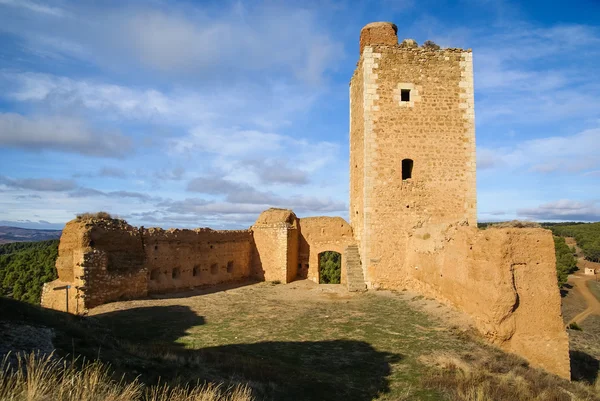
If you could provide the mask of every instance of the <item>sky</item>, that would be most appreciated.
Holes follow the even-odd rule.
[[[476,114],[478,221],[523,220],[552,221],[600,221],[600,0],[571,0],[567,8],[561,2],[492,0],[270,1],[131,1],[0,0],[0,224],[32,228],[60,228],[78,213],[104,210],[135,225],[170,227],[248,228],[267,207],[292,208],[298,216],[326,215],[348,217],[348,84],[357,61],[360,28],[372,21],[391,21],[397,24],[399,39],[432,40],[443,47],[473,48]]]

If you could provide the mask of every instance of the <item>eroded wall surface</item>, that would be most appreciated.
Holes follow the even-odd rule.
[[[535,365],[566,378],[570,377],[568,341],[561,314],[561,300],[557,285],[554,246],[551,231],[540,229],[490,229],[481,231],[471,227],[455,226],[439,231],[424,227],[408,238],[408,245],[413,251],[398,265],[400,274],[377,283],[378,286],[392,288],[409,288],[451,304],[473,316],[480,332],[492,343],[523,356]]]
[[[319,254],[325,251],[334,251],[342,254],[341,277],[341,283],[346,284],[346,262],[343,256],[345,248],[349,245],[354,245],[355,243],[351,226],[343,219],[339,217],[311,217],[299,219],[300,235],[298,264],[299,278],[306,278],[319,284]]]
[[[110,219],[98,219],[80,222],[75,220],[67,224],[61,237],[57,262],[58,279],[44,286],[41,303],[43,307],[66,311],[65,289],[59,289],[69,284],[69,313],[83,313],[87,309],[112,301],[144,297],[149,293],[174,291],[224,282],[244,280],[250,277],[254,246],[252,234],[249,230],[231,231],[217,231],[209,229],[185,230],[164,230],[157,228],[146,229],[133,227],[122,220]]]

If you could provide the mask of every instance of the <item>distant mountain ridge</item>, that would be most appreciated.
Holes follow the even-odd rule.
[[[62,232],[62,230],[32,229],[27,229],[18,227],[4,226],[0,226],[0,244],[15,242],[28,242],[59,239]]]

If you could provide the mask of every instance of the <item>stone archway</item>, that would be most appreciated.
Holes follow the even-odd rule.
[[[323,251],[318,254],[318,274],[319,284],[341,284],[342,270],[342,255],[340,252],[332,251]]]

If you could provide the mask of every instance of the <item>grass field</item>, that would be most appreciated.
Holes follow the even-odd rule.
[[[53,342],[61,355],[78,354],[110,364],[117,376],[149,385],[166,382],[173,386],[200,383],[213,383],[225,388],[240,385],[250,389],[255,400],[439,400],[462,401],[522,400],[526,401],[565,400],[597,400],[598,387],[565,381],[528,366],[525,361],[484,344],[469,328],[469,320],[462,315],[434,301],[405,292],[374,291],[365,293],[348,293],[339,285],[318,285],[305,280],[286,285],[261,283],[234,288],[220,288],[141,300],[112,303],[93,309],[88,318],[77,318],[56,312],[29,309],[24,313],[13,313],[12,320],[38,321],[41,325],[50,326],[57,334]],[[593,365],[582,371],[581,378],[593,383],[598,367]]]
[[[389,292],[347,293],[341,286],[318,285],[305,281],[286,285],[260,284],[207,294],[191,293],[182,298],[163,297],[156,299],[123,302],[100,306],[92,312],[101,323],[110,327],[117,336],[132,344],[134,354],[150,353],[166,364],[161,376],[186,381],[199,376],[210,380],[225,377],[250,385],[263,399],[284,400],[423,400],[470,399],[467,394],[455,394],[466,380],[471,388],[482,385],[495,394],[484,400],[504,399],[517,396],[524,400],[549,399],[549,388],[556,388],[557,378],[528,368],[526,362],[488,346],[473,338],[464,316],[431,300],[404,292],[394,293]],[[517,394],[508,392],[518,388],[511,381],[523,383],[523,374],[533,384],[529,390]],[[456,376],[455,366],[467,367],[468,376]]]

